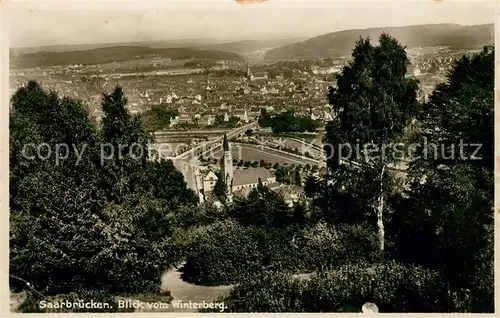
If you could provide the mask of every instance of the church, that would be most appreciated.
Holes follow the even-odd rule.
[[[231,147],[225,134],[223,141],[223,154],[220,163],[220,176],[224,178],[225,185],[227,186],[227,194],[228,202],[232,202],[234,197],[246,197],[252,189],[258,187],[259,179],[262,185],[269,187],[272,190],[282,194],[286,202],[291,205],[298,200],[301,196],[303,189],[298,189],[292,185],[286,185],[276,182],[276,178],[273,172],[263,167],[252,168],[240,167],[234,168]],[[203,191],[207,197],[214,188],[218,180],[218,176],[213,171],[209,171],[203,179]]]
[[[234,195],[241,196],[244,189],[256,188],[260,180],[262,184],[268,186],[276,183],[276,179],[272,172],[262,167],[252,168],[234,167],[231,149],[226,135],[224,135],[222,149],[222,157],[220,161],[220,176],[224,178],[224,182],[227,188],[228,200],[232,201]],[[212,191],[215,185],[218,180],[218,176],[213,171],[209,171],[203,179],[203,188],[205,195]]]

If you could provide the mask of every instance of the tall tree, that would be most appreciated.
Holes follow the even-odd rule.
[[[217,199],[221,201],[221,202],[225,202],[225,201],[227,197],[227,187],[225,181],[224,183],[224,178],[221,177],[219,172],[218,177],[218,178],[214,187],[213,192]]]
[[[418,84],[417,80],[406,76],[409,63],[405,50],[395,39],[383,33],[379,38],[379,46],[373,46],[368,39],[359,39],[352,54],[352,60],[337,77],[337,87],[330,87],[328,97],[336,115],[335,120],[329,123],[326,128],[325,142],[328,146],[325,150],[329,158],[328,163],[331,173],[349,175],[352,182],[345,184],[337,183],[336,192],[352,192],[354,196],[363,198],[362,210],[371,210],[376,216],[380,247],[383,251],[385,245],[384,214],[387,208],[386,202],[390,189],[391,178],[388,165],[394,161],[394,153],[386,146],[395,143],[402,137],[405,126],[418,110],[417,94]],[[371,183],[369,194],[364,188],[358,189],[358,183]],[[349,155],[347,147],[339,147],[346,144],[351,151],[355,150],[355,156]]]
[[[127,100],[121,87],[117,86],[110,94],[103,94],[102,107],[104,115],[101,132],[101,167],[105,176],[102,181],[112,190],[108,193],[112,199],[119,202],[124,194],[133,190],[129,187],[139,182],[140,176],[140,171],[143,171],[148,161],[148,143],[151,139],[142,127],[139,117],[131,117],[126,108]]]
[[[172,248],[170,236],[173,225],[172,217],[179,206],[189,204],[190,193],[181,175],[173,166],[171,161],[136,165],[136,180],[127,179],[118,201],[109,184],[110,175],[105,170],[110,167],[119,167],[120,162],[109,161],[103,168],[101,163],[99,139],[117,143],[123,140],[140,140],[141,127],[136,120],[128,121],[129,127],[110,120],[102,134],[92,125],[85,107],[80,102],[60,97],[54,92],[47,92],[33,81],[13,94],[10,128],[10,185],[11,189],[10,206],[10,261],[11,289],[26,287],[25,281],[29,282],[31,287],[46,295],[99,289],[108,293],[157,291],[160,284],[161,271],[175,262],[178,255]],[[127,118],[127,114],[107,109],[118,118]],[[66,156],[66,148],[54,151],[63,145],[68,145]],[[111,125],[117,128],[121,133],[111,130]],[[56,153],[61,156],[56,162]]]
[[[256,188],[252,189],[247,198],[239,198],[235,199],[231,213],[242,225],[254,225],[262,227],[282,227],[290,224],[293,220],[293,214],[281,195],[278,194],[262,184],[259,179],[259,182]]]
[[[305,194],[308,198],[312,198],[314,200],[318,192],[319,188],[318,184],[318,180],[313,176],[309,176],[306,180],[305,182],[304,189]]]
[[[298,167],[295,169],[294,176],[294,181],[295,185],[302,186],[302,178],[300,173],[300,169]]]
[[[494,119],[494,49],[486,46],[481,53],[456,60],[446,82],[438,85],[418,117],[419,131],[415,138],[422,145],[415,154],[417,158],[410,167],[410,189],[404,198],[399,199],[395,206],[395,214],[390,228],[395,241],[394,257],[405,262],[419,264],[439,270],[446,279],[451,290],[469,290],[470,306],[465,310],[477,312],[493,311],[493,224],[494,168],[493,153]]]

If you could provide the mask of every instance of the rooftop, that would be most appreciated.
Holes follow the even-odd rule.
[[[259,177],[263,181],[267,181],[267,179],[273,177],[273,174],[268,170],[263,167],[259,167],[257,168],[235,169],[233,176],[233,186],[237,186],[241,185],[258,183]]]

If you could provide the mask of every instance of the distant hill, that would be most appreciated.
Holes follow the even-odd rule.
[[[291,44],[306,39],[295,38],[297,39],[287,39],[265,40],[250,40],[222,43],[215,44],[203,45],[198,46],[199,48],[213,50],[229,52],[242,53],[248,53],[265,49],[270,49],[279,47]]]
[[[55,52],[42,52],[32,53],[16,56],[11,53],[11,68],[18,68],[45,67],[60,65],[77,64],[91,65],[125,61],[152,56],[167,58],[177,60],[194,58],[207,59],[218,59],[238,61],[244,61],[243,57],[236,53],[210,50],[202,50],[195,48],[154,48],[139,46],[116,46],[111,47],[77,51]]]
[[[124,43],[110,43],[88,44],[60,45],[55,45],[32,47],[11,47],[10,52],[15,56],[26,54],[41,52],[57,52],[80,51],[104,48],[119,47],[136,46],[154,48],[167,48],[190,47],[197,47],[205,45],[210,45],[223,43],[226,41],[213,39],[186,39],[182,40],[149,41],[128,42]]]
[[[311,58],[334,57],[350,55],[354,46],[356,41],[361,37],[365,38],[369,37],[374,40],[378,39],[379,35],[384,32],[389,34],[394,37],[401,43],[409,48],[416,47],[448,46],[455,49],[476,49],[494,43],[494,24],[485,25],[467,26],[453,24],[437,24],[433,25],[421,25],[398,27],[391,27],[348,30],[330,33],[309,39],[305,41],[292,44],[270,50],[265,54],[264,60],[304,59]]]

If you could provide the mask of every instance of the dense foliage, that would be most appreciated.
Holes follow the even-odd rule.
[[[318,127],[318,123],[314,120],[309,117],[303,116],[298,116],[294,115],[292,111],[289,111],[274,115],[268,114],[265,109],[262,109],[260,118],[259,119],[259,125],[262,127],[270,127],[275,133],[298,132],[311,132],[315,131]]]
[[[409,182],[411,187],[405,198],[399,198],[394,204],[396,212],[390,225],[395,244],[393,254],[395,258],[407,263],[416,263],[442,272],[450,289],[466,291],[472,302],[467,310],[475,312],[493,311],[493,199],[494,193],[493,146],[494,114],[494,50],[488,47],[481,53],[455,61],[447,82],[438,86],[419,116],[420,131],[414,138],[428,140],[418,151],[419,158],[411,165]],[[440,155],[434,155],[436,145]],[[461,150],[460,143],[465,145]]]
[[[251,202],[237,202],[235,218],[242,220],[246,230],[266,229],[264,238],[274,240],[273,249],[262,248],[257,250],[267,262],[252,263],[255,270],[243,272],[235,279],[226,282],[239,283],[230,294],[222,299],[232,312],[298,312],[359,311],[364,302],[375,302],[382,312],[493,312],[493,160],[494,50],[488,47],[481,53],[459,59],[455,62],[446,82],[437,86],[428,103],[421,105],[416,100],[417,82],[406,74],[408,62],[404,48],[388,35],[382,35],[376,48],[367,40],[359,40],[353,53],[353,60],[337,78],[337,88],[329,90],[329,99],[337,116],[326,128],[326,142],[334,145],[368,143],[381,146],[402,141],[419,143],[415,152],[407,152],[405,158],[397,158],[394,150],[374,156],[362,151],[356,158],[346,161],[334,156],[328,162],[328,173],[324,179],[309,178],[304,182],[309,204],[303,205],[302,220],[281,228],[276,226],[275,216],[286,215],[279,210],[270,215],[265,213],[274,198],[268,198],[261,202],[265,209],[253,209],[263,196],[254,196]],[[411,159],[408,171],[396,173],[389,167],[399,159]],[[270,232],[281,231],[290,235],[287,243],[277,240]],[[315,272],[310,279],[297,280],[290,274]],[[264,112],[261,121],[270,120],[269,116]],[[249,238],[247,245],[256,246]],[[206,257],[201,252],[198,258]]]
[[[375,233],[365,226],[360,225],[332,227],[324,223],[307,225],[306,217],[301,223],[279,228],[250,225],[243,225],[233,219],[222,220],[198,229],[191,234],[190,239],[182,238],[187,257],[186,264],[183,270],[185,279],[198,284],[209,285],[222,285],[235,284],[241,281],[242,277],[249,277],[265,270],[282,271],[297,273],[308,273],[337,267],[350,263],[371,263],[380,260]]]
[[[267,227],[277,227],[289,225],[293,223],[293,215],[289,207],[281,196],[263,185],[260,181],[256,188],[252,189],[247,198],[236,198],[232,210],[232,214],[234,218],[244,225],[251,225]]]
[[[301,167],[273,166],[278,181],[303,185],[306,198],[289,206],[281,195],[260,183],[245,198],[235,197],[232,204],[215,205],[211,200],[201,205],[171,161],[148,161],[147,148],[150,137],[143,125],[158,126],[154,118],[166,119],[168,114],[155,108],[140,119],[129,115],[125,108],[127,101],[120,87],[103,96],[102,107],[105,115],[100,128],[95,127],[81,103],[44,90],[33,81],[13,94],[10,121],[10,247],[11,290],[17,291],[27,287],[48,296],[93,297],[106,300],[117,294],[158,292],[163,271],[183,261],[182,278],[192,283],[204,285],[235,285],[230,294],[222,299],[230,312],[359,312],[364,302],[374,302],[382,312],[493,312],[493,182],[494,50],[488,46],[483,52],[456,60],[446,82],[437,86],[427,103],[421,104],[415,99],[419,82],[407,75],[408,61],[404,47],[384,33],[376,46],[363,39],[357,42],[350,62],[337,77],[337,87],[329,90],[328,98],[337,115],[326,127],[326,143],[333,145],[371,143],[379,148],[402,141],[418,143],[407,171],[395,172],[391,165],[398,161],[394,150],[374,156],[363,150],[350,159],[329,156],[326,176],[302,178]],[[272,116],[262,110],[260,126],[271,127],[275,133],[316,130],[317,123],[288,112]],[[224,182],[218,182],[214,191],[215,199],[225,202],[227,194]],[[25,311],[37,311],[34,305],[41,295],[31,295],[21,308]],[[233,163],[237,165],[272,167],[263,161]],[[219,125],[228,124],[218,117]]]
[[[155,105],[149,110],[141,114],[141,121],[143,126],[146,131],[154,132],[169,128],[170,123],[172,118],[174,118],[179,115],[178,111],[174,109],[169,109],[162,105]]]
[[[359,312],[359,308],[366,302],[375,302],[383,312],[399,311],[404,312],[432,312],[441,311],[451,298],[440,287],[440,278],[437,273],[420,267],[404,266],[395,262],[358,265],[346,265],[337,269],[314,274],[308,279],[295,278],[288,273],[265,271],[257,275],[245,278],[242,283],[235,287],[227,297],[222,298],[228,308],[228,312]]]
[[[59,97],[54,92],[46,92],[35,82],[30,82],[13,94],[10,118],[10,261],[11,289],[18,290],[26,287],[26,281],[30,287],[45,295],[92,291],[110,294],[159,291],[161,272],[179,260],[180,256],[170,239],[178,209],[194,202],[194,194],[187,188],[182,176],[169,161],[149,162],[147,156],[148,136],[141,127],[139,119],[130,116],[125,109],[126,100],[120,87],[104,95],[102,104],[105,115],[100,130],[93,126],[81,102]]]

